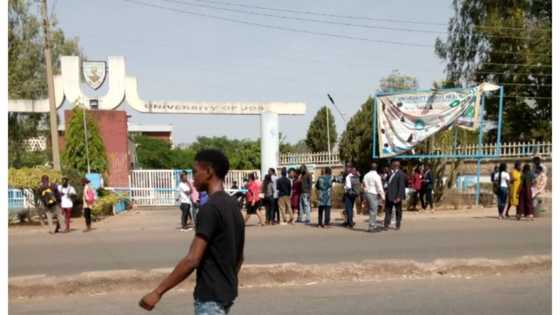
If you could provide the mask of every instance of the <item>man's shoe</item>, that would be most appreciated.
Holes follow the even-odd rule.
[[[395,230],[398,230],[396,231],[400,230],[400,226],[396,226]]]

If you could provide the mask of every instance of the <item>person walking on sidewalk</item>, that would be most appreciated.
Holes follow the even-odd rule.
[[[267,174],[264,179],[262,188],[264,193],[264,203],[266,211],[266,218],[265,225],[272,225],[274,221],[274,212],[275,202],[273,194],[274,192],[272,179],[270,174]]]
[[[422,177],[422,185],[420,195],[421,205],[423,210],[426,210],[428,205],[429,205],[431,212],[434,212],[433,203],[433,193],[432,195],[433,187],[433,178],[431,169],[431,165],[425,165]]]
[[[64,225],[64,217],[60,208],[60,193],[58,189],[58,186],[53,183],[50,183],[49,177],[47,175],[43,175],[41,179],[41,184],[38,191],[40,206],[46,214],[50,234],[54,234],[59,232],[61,225]],[[52,222],[55,217],[57,220],[56,225]]]
[[[278,206],[281,218],[280,225],[284,225],[287,223],[293,224],[293,214],[290,201],[291,185],[290,181],[287,177],[287,171],[284,166],[281,171],[282,177],[278,178],[276,182],[279,199],[278,197]]]
[[[402,203],[406,196],[405,193],[406,183],[407,181],[406,176],[400,169],[400,162],[397,160],[393,160],[391,165],[392,171],[390,175],[388,181],[388,185],[386,197],[386,201],[384,223],[384,229],[388,230],[391,220],[393,209],[395,210],[396,216],[396,230],[400,230],[402,218]]]
[[[300,207],[302,190],[302,182],[299,169],[290,169],[289,173],[292,173],[291,184],[292,182],[292,191],[290,199],[291,203],[292,210],[295,217],[297,213],[297,217],[296,222],[302,222],[302,215]]]
[[[198,190],[208,192],[208,201],[202,206],[197,216],[196,232],[187,255],[179,262],[171,273],[162,281],[158,287],[140,299],[139,305],[146,310],[152,310],[162,298],[165,293],[179,284],[186,279],[196,270],[196,283],[194,291],[194,311],[195,315],[220,314],[227,314],[231,308],[238,294],[238,275],[243,262],[245,237],[243,220],[238,202],[224,191],[224,181],[229,168],[229,161],[222,151],[208,149],[198,152],[195,157],[194,176],[194,184]]]
[[[533,186],[535,181],[535,177],[533,173],[529,164],[524,164],[523,170],[520,183],[518,201],[519,199],[519,205],[517,209],[517,214],[516,216],[517,220],[521,220],[521,216],[527,217],[532,221],[534,217],[533,196]]]
[[[330,215],[332,202],[331,201],[332,183],[333,181],[331,173],[332,173],[331,168],[328,167],[324,169],[324,174],[318,178],[316,183],[316,187],[318,194],[318,227],[328,227],[330,224]]]
[[[345,193],[344,197],[345,201],[344,203],[345,205],[346,221],[344,225],[349,228],[353,228],[355,224],[353,221],[353,214],[354,202],[357,197],[361,192],[361,186],[359,178],[356,168],[352,167],[351,172],[346,176],[344,190],[345,188]]]
[[[181,217],[181,230],[185,231],[189,229],[189,224],[192,224],[194,221],[194,217],[191,212],[193,205],[191,197],[192,191],[192,187],[190,183],[186,174],[182,174],[180,178],[181,181],[177,188],[178,196],[176,200],[180,203]]]
[[[301,191],[302,191],[301,195],[300,210],[301,216],[303,223],[307,224],[307,225],[311,224],[311,200],[312,181],[312,177],[307,168],[305,164],[303,164],[300,169],[301,171]]]
[[[495,192],[497,196],[498,214],[499,214],[498,219],[501,220],[504,218],[504,211],[506,206],[507,200],[510,181],[510,177],[507,171],[507,167],[505,163],[501,163],[499,166],[498,173],[494,175],[495,182],[493,183]]]
[[[259,211],[260,199],[261,186],[256,180],[254,174],[249,174],[249,180],[247,186],[246,204],[247,212],[244,222],[246,224],[251,216],[252,215],[256,215],[259,222],[259,226],[264,226],[263,221]]]
[[[77,194],[75,188],[69,184],[68,178],[64,177],[62,179],[63,184],[58,187],[61,197],[61,207],[64,218],[65,228],[64,232],[66,233],[70,232],[70,222],[72,211],[74,204],[74,200]]]
[[[369,223],[368,232],[377,232],[379,231],[376,220],[377,218],[377,212],[380,204],[384,201],[385,197],[385,193],[383,188],[383,184],[380,176],[377,172],[378,166],[375,162],[371,164],[370,170],[364,177],[363,181],[365,193],[365,198],[367,202],[369,210]]]
[[[91,212],[94,205],[96,199],[96,195],[94,189],[90,186],[90,182],[87,178],[83,178],[81,182],[83,186],[83,212],[86,225],[86,229],[82,232],[89,232],[91,229]]]

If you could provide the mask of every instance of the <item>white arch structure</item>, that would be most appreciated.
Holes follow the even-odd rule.
[[[90,97],[84,94],[81,88],[80,58],[76,56],[63,56],[60,58],[61,64],[61,74],[54,77],[55,93],[55,103],[58,109],[62,106],[65,100],[71,103],[79,103],[89,108],[91,100],[97,100],[99,109],[106,110],[113,110],[126,100],[129,105],[139,112],[165,114],[206,114],[229,115],[261,115],[261,174],[266,174],[266,169],[279,166],[279,146],[278,115],[304,115],[306,110],[306,104],[298,102],[197,102],[175,101],[145,101],[139,96],[137,79],[126,74],[125,60],[124,56],[112,56],[108,58],[108,74],[109,88],[106,95],[98,97]],[[8,108],[10,112],[49,112],[48,98],[41,100],[8,100]]]

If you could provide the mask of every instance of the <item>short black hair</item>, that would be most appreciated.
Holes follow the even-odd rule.
[[[332,171],[330,167],[326,167],[325,170],[325,174],[330,175],[332,174]]]
[[[284,178],[287,174],[287,170],[286,167],[282,167],[281,172],[281,173]]]
[[[224,181],[225,177],[229,170],[229,163],[228,159],[222,151],[215,149],[205,149],[198,152],[195,157],[195,161],[205,163],[209,167],[213,169],[217,177]]]

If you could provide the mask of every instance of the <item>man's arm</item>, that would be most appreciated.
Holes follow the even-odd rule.
[[[156,289],[142,298],[140,302],[140,306],[147,310],[152,310],[166,292],[179,284],[187,278],[199,265],[207,246],[207,240],[197,234],[192,243],[188,254],[178,263],[173,271],[161,283]]]

